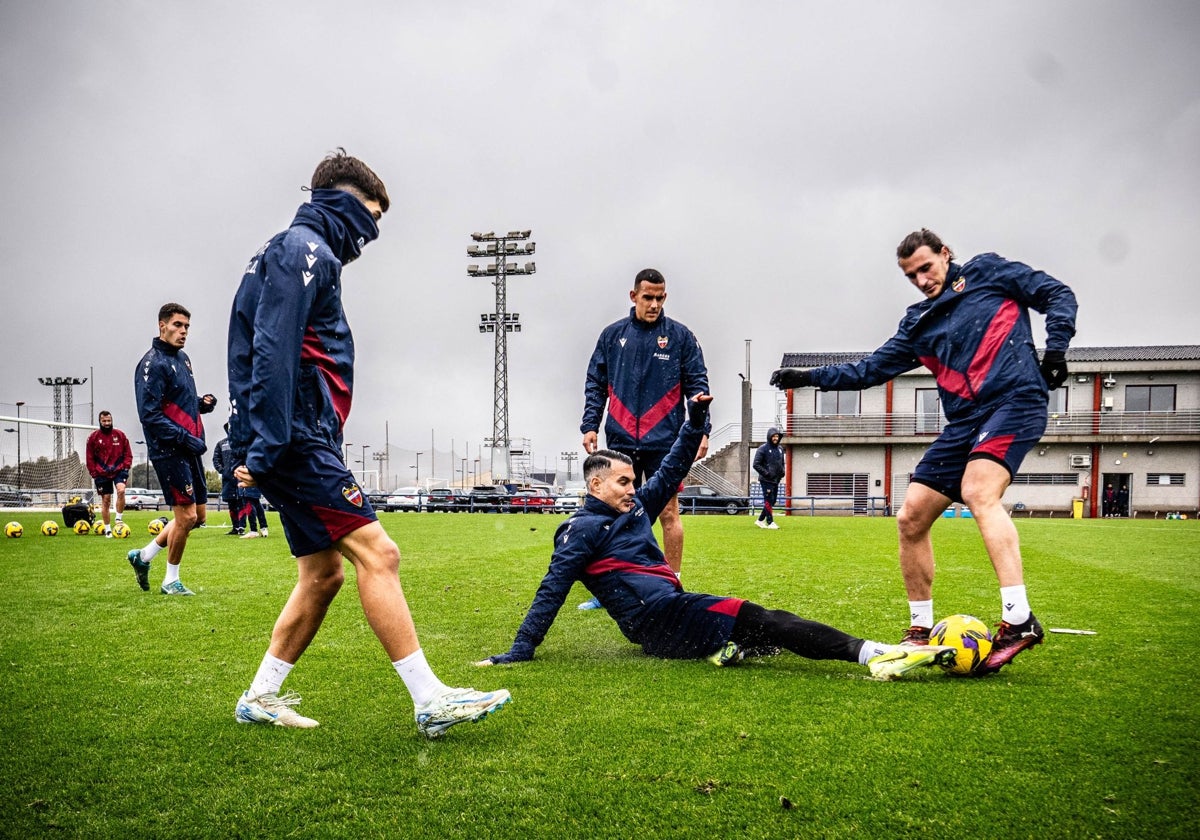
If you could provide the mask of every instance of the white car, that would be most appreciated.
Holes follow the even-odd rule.
[[[404,511],[420,512],[421,508],[421,497],[423,493],[422,488],[415,487],[399,487],[387,496],[383,508],[385,512]]]
[[[125,491],[125,509],[137,510],[150,509],[158,510],[165,502],[164,497],[147,489],[127,487]]]
[[[572,513],[582,507],[584,502],[585,494],[583,490],[570,491],[555,497],[553,511],[560,513]]]

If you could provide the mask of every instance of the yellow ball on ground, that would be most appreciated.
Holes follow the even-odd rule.
[[[11,538],[20,538],[23,534],[23,527],[20,522],[14,521],[6,523],[4,532],[6,537]]]
[[[117,522],[112,527],[112,533],[114,538],[121,539],[129,538],[131,531],[128,525],[123,522]]]
[[[987,659],[992,647],[992,636],[986,625],[974,616],[958,614],[949,616],[938,622],[931,631],[929,643],[933,645],[944,645],[956,648],[955,659],[943,667],[948,673],[956,675],[966,675],[974,673]]]
[[[46,536],[54,536],[58,534],[59,528],[57,523],[52,520],[45,520],[41,526],[41,533]]]
[[[79,520],[73,525],[73,530],[76,534],[85,535],[91,532],[91,526],[87,520]]]

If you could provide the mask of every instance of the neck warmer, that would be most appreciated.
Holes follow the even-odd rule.
[[[332,251],[343,264],[351,262],[359,256],[364,245],[378,237],[378,227],[370,212],[362,202],[350,193],[341,190],[319,189],[313,191],[311,201],[298,209],[294,222],[306,225],[321,233]]]

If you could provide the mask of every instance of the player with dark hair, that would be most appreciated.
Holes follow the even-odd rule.
[[[782,436],[777,428],[771,427],[768,431],[766,440],[755,452],[752,465],[758,475],[763,494],[763,509],[756,522],[759,528],[777,530],[778,526],[774,520],[773,511],[777,502],[780,483],[785,475],[785,454],[780,444]]]
[[[122,522],[125,500],[125,492],[129,470],[132,464],[132,451],[127,437],[121,430],[114,428],[113,417],[109,411],[101,411],[98,415],[99,428],[90,434],[85,447],[87,468],[101,500],[101,518],[106,537],[111,537],[110,510],[113,506],[115,490],[115,522]]]
[[[909,601],[910,623],[904,641],[927,642],[933,622],[932,587],[935,569],[930,529],[951,502],[965,502],[976,522],[1000,584],[1002,619],[984,670],[995,673],[1023,650],[1043,642],[1044,630],[1028,606],[1017,531],[1000,500],[1025,456],[1041,437],[1048,419],[1048,390],[1061,386],[1067,379],[1066,350],[1075,331],[1076,298],[1069,287],[1043,272],[987,252],[959,265],[951,251],[934,232],[924,229],[907,235],[896,250],[901,271],[926,299],[909,307],[894,337],[862,361],[811,369],[785,368],[774,371],[770,383],[784,389],[815,386],[825,390],[858,390],[878,385],[924,364],[934,374],[947,424],[915,469],[898,517],[900,563]],[[1038,362],[1028,310],[1045,314],[1046,350]]]
[[[152,559],[164,546],[168,551],[166,571],[160,590],[165,595],[194,595],[179,579],[179,569],[190,531],[204,523],[207,498],[205,470],[200,457],[207,449],[201,415],[215,409],[216,399],[211,393],[198,398],[190,360],[183,350],[190,328],[190,312],[179,303],[167,303],[160,308],[158,319],[159,334],[139,363],[134,376],[135,394],[149,458],[154,466],[165,500],[172,507],[173,519],[145,548],[132,550],[126,555],[142,590],[149,590],[148,575]]]
[[[239,487],[237,479],[234,475],[234,469],[239,465],[234,462],[228,437],[229,424],[225,423],[224,428],[226,436],[217,443],[213,451],[213,467],[222,476],[221,499],[226,503],[231,521],[231,529],[226,536],[242,536],[246,533],[245,526],[245,505],[243,489]]]
[[[297,562],[298,580],[275,624],[269,647],[251,684],[234,705],[237,722],[308,728],[319,724],[295,711],[299,696],[279,693],[283,682],[315,636],[344,581],[346,560],[354,566],[364,615],[412,697],[418,730],[431,739],[458,723],[480,720],[510,701],[509,692],[446,687],[426,662],[398,576],[399,549],[380,525],[366,495],[342,460],[342,431],[352,404],[354,344],[341,301],[342,267],[359,256],[363,247],[379,235],[378,223],[389,204],[384,184],[366,165],[341,150],[322,161],[313,176],[311,201],[299,208],[290,227],[269,240],[248,264],[233,303],[229,327],[228,364],[231,403],[230,436],[236,475],[243,487],[261,487],[279,513],[288,545]]]
[[[653,476],[636,490],[632,459],[614,450],[598,450],[587,457],[583,468],[588,491],[584,506],[557,528],[551,562],[510,650],[475,663],[480,666],[530,661],[544,638],[575,581],[581,581],[615,620],[624,636],[652,656],[670,659],[708,659],[719,666],[735,663],[744,655],[786,649],[806,658],[842,660],[868,666],[875,678],[887,679],[952,658],[955,650],[949,647],[885,645],[857,638],[829,626],[780,610],[770,610],[743,599],[685,592],[656,542],[652,524],[688,471],[704,435],[710,398],[703,394],[687,401],[687,417],[672,447]]]
[[[599,337],[589,363],[585,385],[585,405],[580,427],[583,449],[590,454],[599,450],[598,432],[607,408],[604,428],[607,447],[631,457],[637,486],[654,473],[670,448],[685,414],[685,395],[709,392],[707,371],[701,347],[690,328],[667,317],[662,309],[667,297],[665,277],[654,268],[640,270],[628,295],[633,304],[627,317],[607,326]],[[678,575],[682,563],[684,532],[677,499],[673,494],[660,514],[666,562]],[[696,457],[701,458],[708,452],[707,427]],[[596,608],[600,603],[595,598],[581,605],[581,609]]]

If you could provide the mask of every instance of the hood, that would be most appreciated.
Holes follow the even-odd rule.
[[[351,194],[342,190],[319,189],[313,191],[311,201],[298,209],[293,224],[303,224],[321,233],[336,257],[345,265],[360,256],[363,246],[378,237],[379,229],[370,212],[363,203]]]
[[[767,433],[766,442],[771,444],[771,439],[773,436],[778,435],[782,438],[782,434],[779,429],[775,427],[770,427]]]

